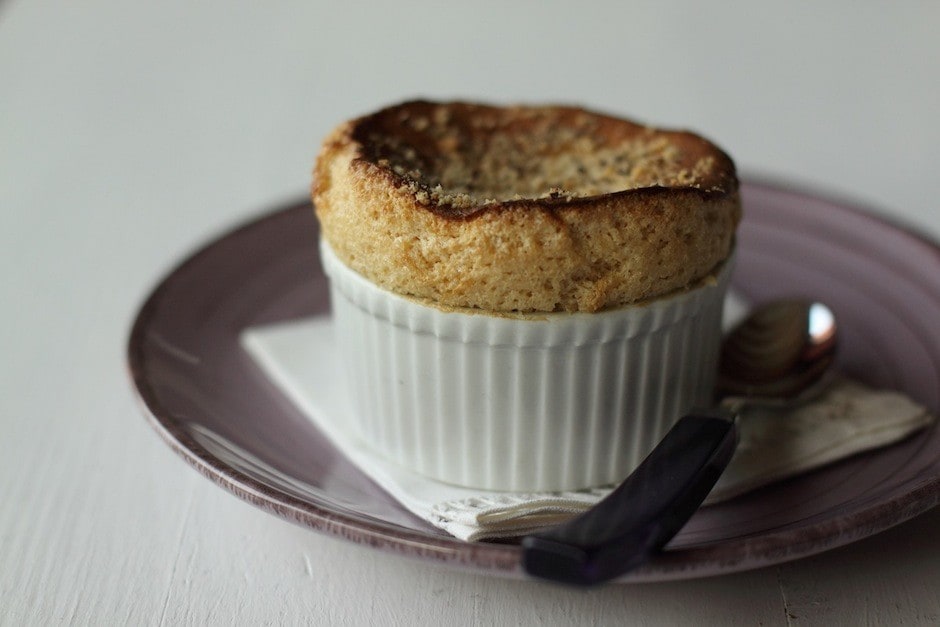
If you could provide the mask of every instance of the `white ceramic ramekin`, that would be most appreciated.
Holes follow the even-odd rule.
[[[578,489],[618,482],[631,472],[686,410],[711,401],[721,330],[721,311],[732,263],[727,262],[717,277],[694,289],[633,306],[591,314],[555,314],[508,318],[470,311],[447,311],[386,291],[344,265],[323,240],[320,252],[330,283],[338,346],[348,382],[356,433],[382,455],[421,474],[446,482],[481,489],[522,491]]]

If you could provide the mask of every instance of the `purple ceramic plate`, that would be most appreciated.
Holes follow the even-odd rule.
[[[178,454],[217,484],[261,508],[302,525],[383,550],[497,575],[522,577],[519,546],[511,543],[464,543],[412,516],[340,455],[304,416],[268,382],[238,343],[239,332],[249,326],[313,315],[329,316],[327,287],[317,254],[317,226],[309,203],[300,203],[275,212],[219,238],[185,261],[157,287],[140,311],[129,340],[129,362],[133,381],[156,430]],[[740,228],[735,288],[756,302],[782,295],[815,297],[832,305],[843,333],[839,365],[843,371],[873,385],[900,390],[937,412],[940,404],[940,247],[848,205],[776,186],[752,183],[743,186],[745,218]],[[892,447],[858,456],[726,503],[701,509],[658,558],[621,579],[632,582],[689,578],[756,568],[814,554],[866,537],[926,511],[940,501],[940,430],[933,428]]]

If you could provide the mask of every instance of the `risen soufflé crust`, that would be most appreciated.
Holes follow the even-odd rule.
[[[692,133],[657,129],[572,107],[554,106],[497,107],[479,104],[412,101],[343,123],[326,138],[315,167],[312,197],[325,239],[342,262],[383,288],[445,308],[472,308],[492,312],[591,312],[651,299],[697,284],[708,277],[730,255],[741,208],[733,161],[715,145]]]

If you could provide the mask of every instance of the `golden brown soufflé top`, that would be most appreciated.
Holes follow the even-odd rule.
[[[316,163],[311,194],[326,241],[345,264],[385,289],[444,308],[469,308],[492,312],[593,312],[659,297],[696,284],[710,276],[730,254],[741,209],[734,162],[719,147],[690,132],[655,129],[626,120],[567,106],[493,106],[469,103],[412,101],[343,123],[326,138]]]

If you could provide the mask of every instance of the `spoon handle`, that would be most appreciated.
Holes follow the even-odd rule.
[[[637,469],[607,497],[582,515],[560,526],[525,537],[522,542],[524,568],[530,575],[559,582],[580,585],[592,585],[608,581],[644,563],[679,531],[702,503],[729,462],[737,442],[734,414],[719,407],[694,412],[681,418]]]

